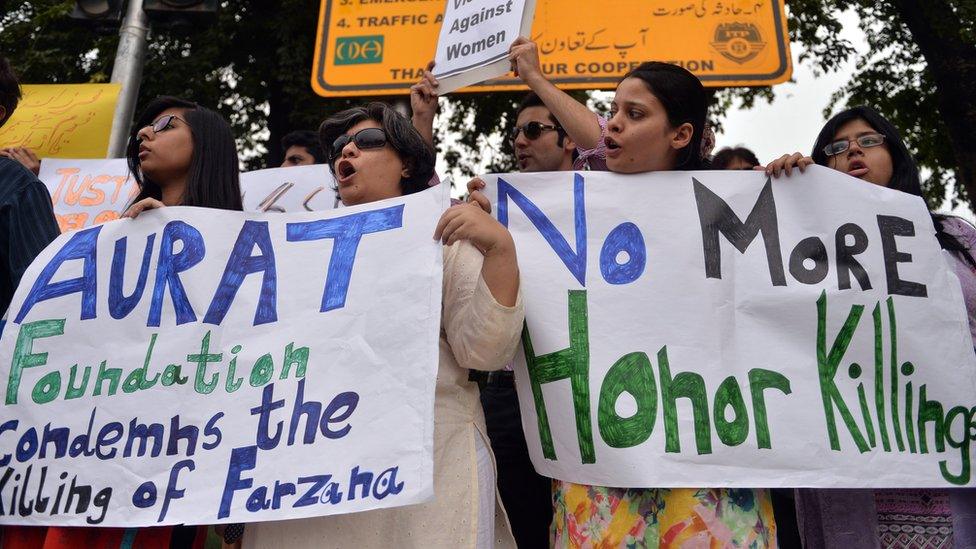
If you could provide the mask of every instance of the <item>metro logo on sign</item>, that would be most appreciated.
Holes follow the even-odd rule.
[[[383,59],[384,41],[384,35],[372,35],[368,36],[358,36],[337,38],[335,49],[335,65],[368,64],[381,63]]]

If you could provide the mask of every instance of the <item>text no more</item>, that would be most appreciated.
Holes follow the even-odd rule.
[[[722,444],[735,447],[746,442],[752,430],[758,449],[771,450],[775,445],[767,420],[769,406],[784,406],[795,387],[784,373],[762,368],[748,370],[748,406],[739,379],[728,375],[711,394],[702,375],[693,371],[672,372],[666,343],[657,352],[657,373],[645,352],[628,352],[612,365],[599,385],[591,382],[587,302],[587,230],[584,174],[574,174],[573,201],[575,247],[533,201],[502,177],[498,179],[497,216],[508,227],[512,205],[528,219],[582,289],[568,289],[569,347],[540,356],[534,353],[529,320],[522,338],[543,457],[558,461],[549,425],[550,413],[575,418],[577,440],[582,464],[595,464],[598,458],[593,442],[591,387],[598,387],[596,421],[601,438],[611,449],[639,446],[651,437],[660,406],[662,411],[666,453],[681,452],[677,399],[686,399],[692,404],[695,446],[698,454],[713,453],[713,430]],[[826,332],[827,294],[823,290],[808,311],[817,318],[818,332],[811,335],[811,351],[815,349],[825,429],[830,450],[841,451],[841,438],[849,438],[861,454],[873,451],[923,453],[946,452],[947,445],[958,452],[959,466],[940,461],[941,476],[952,485],[967,485],[972,480],[970,452],[976,437],[976,408],[961,404],[946,407],[933,398],[925,383],[915,388],[910,376],[919,369],[931,371],[939,366],[898,362],[895,296],[906,299],[926,298],[926,285],[901,278],[898,265],[912,262],[912,256],[899,250],[896,239],[915,237],[914,223],[898,216],[876,215],[883,256],[887,301],[871,304],[873,323],[860,323],[866,305],[852,305],[841,330],[832,337]],[[743,253],[761,234],[772,290],[787,285],[787,271],[794,282],[806,285],[821,284],[833,270],[838,290],[852,290],[852,278],[862,291],[872,288],[872,282],[858,258],[870,245],[866,230],[851,222],[836,228],[834,257],[830,258],[823,240],[813,235],[795,244],[784,264],[772,184],[767,180],[744,222],[725,201],[698,180],[691,179],[703,243],[704,275],[706,279],[722,279],[722,242]],[[608,232],[599,254],[599,274],[607,284],[624,286],[644,275],[648,255],[643,234],[636,224],[624,221]],[[869,370],[853,363],[847,370],[849,381],[857,384],[857,402],[847,402],[840,392],[838,374],[855,332],[862,324],[873,330],[874,368]],[[573,410],[548,410],[541,386],[565,379],[570,381]],[[636,401],[636,413],[621,418],[615,404],[625,391]],[[873,371],[875,379],[861,381],[861,375]],[[882,348],[891,349],[886,366]],[[888,329],[884,331],[881,318],[888,319]],[[889,345],[882,346],[886,331]]]

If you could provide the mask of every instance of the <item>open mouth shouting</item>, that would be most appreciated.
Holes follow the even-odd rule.
[[[849,162],[847,174],[854,177],[861,178],[868,173],[869,170],[864,162],[856,159]]]
[[[605,143],[607,151],[606,154],[608,158],[616,158],[620,155],[622,150],[620,146],[614,139],[610,137],[605,137]]]
[[[338,183],[342,184],[349,181],[357,172],[355,167],[349,159],[342,159],[335,165],[335,173]]]

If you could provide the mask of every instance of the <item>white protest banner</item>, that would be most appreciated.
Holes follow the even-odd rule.
[[[241,188],[245,211],[301,212],[326,210],[335,208],[338,202],[335,190],[335,181],[327,165],[311,165],[283,168],[273,168],[241,173]]]
[[[487,176],[488,191],[499,219],[511,229],[517,245],[527,326],[515,369],[524,427],[534,465],[544,475],[584,484],[624,487],[912,487],[975,486],[971,461],[976,429],[976,363],[960,286],[936,240],[931,220],[921,198],[871,185],[826,168],[811,167],[806,174],[772,182],[758,172],[666,172],[632,175],[591,172]]]
[[[57,220],[62,233],[89,227],[119,218],[132,199],[138,194],[138,187],[129,172],[126,159],[71,159],[43,158],[38,177],[46,186],[51,196]]]
[[[430,237],[448,199],[446,186],[399,198],[328,212],[265,214],[178,207],[147,211],[134,220],[122,220],[59,236],[29,268],[11,304],[0,346],[4,402],[0,434],[0,524],[133,526],[261,521],[327,515],[417,503],[432,497],[433,405],[439,339],[442,247]]]
[[[439,94],[446,94],[463,87],[503,75],[509,72],[508,50],[512,43],[520,34],[526,35],[531,31],[535,8],[535,0],[447,0],[435,56],[434,76],[439,80]]]

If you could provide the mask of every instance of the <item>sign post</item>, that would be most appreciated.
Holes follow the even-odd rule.
[[[783,0],[700,0],[691,3],[678,0],[605,0],[597,9],[587,0],[537,0],[532,32],[527,36],[539,44],[543,70],[554,83],[564,89],[613,89],[621,76],[644,61],[658,60],[677,64],[695,73],[706,86],[767,86],[789,80],[792,69]],[[321,96],[406,95],[428,61],[433,60],[446,4],[440,1],[363,4],[349,0],[322,0],[312,77],[312,88]],[[524,89],[519,79],[509,75],[458,90],[462,92],[511,91]]]

